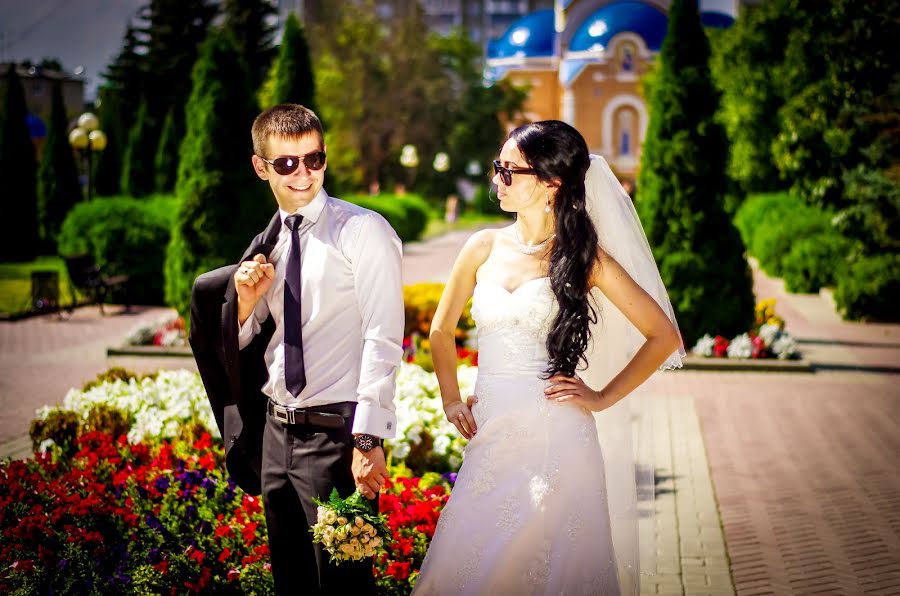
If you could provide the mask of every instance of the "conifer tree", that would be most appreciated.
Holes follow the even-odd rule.
[[[277,56],[269,73],[269,78],[260,94],[260,107],[267,108],[280,103],[298,103],[315,111],[315,86],[309,48],[303,27],[294,13],[290,13],[287,18]]]
[[[273,41],[276,29],[273,23],[277,21],[278,10],[270,0],[222,0],[222,10],[225,16],[224,25],[234,38],[239,51],[247,63],[251,87],[255,90],[259,87],[272,63],[276,53]]]
[[[718,97],[712,83],[708,64],[710,48],[701,25],[696,0],[674,0],[670,11],[668,29],[659,58],[660,63],[651,91],[650,121],[643,151],[639,184],[638,209],[677,315],[685,343],[689,345],[705,333],[730,336],[747,331],[753,319],[753,299],[751,274],[743,256],[745,246],[723,208],[728,150],[724,129],[714,119],[718,106]]]
[[[215,29],[202,46],[200,57],[194,67],[192,92],[186,107],[187,130],[181,145],[176,193],[180,201],[166,259],[166,301],[184,314],[188,312],[192,282],[201,273],[238,260],[249,241],[263,228],[276,208],[267,187],[254,176],[250,161],[251,153],[250,128],[256,112],[247,80],[246,66],[230,35]]]
[[[66,214],[83,197],[74,155],[68,141],[68,119],[65,108],[60,80],[55,80],[52,86],[50,124],[38,173],[39,183],[38,215],[40,238],[45,252],[54,253],[56,246],[56,238]]]
[[[96,160],[93,173],[94,189],[97,196],[110,196],[120,194],[123,158],[129,132],[124,121],[125,103],[122,96],[117,90],[110,87],[101,87],[98,92],[100,100],[98,115],[100,122],[100,128],[107,136],[107,146],[99,155]]]
[[[155,190],[160,193],[168,193],[173,191],[176,180],[178,164],[178,153],[182,134],[176,130],[176,121],[173,108],[167,114],[163,126],[154,162]]]
[[[133,197],[141,197],[152,193],[154,188],[154,158],[156,143],[156,138],[147,103],[143,101],[138,110],[136,120],[129,133],[123,161],[121,184],[122,192]]]
[[[26,261],[34,258],[38,253],[37,184],[37,166],[34,149],[26,122],[27,112],[23,89],[17,73],[15,64],[11,62],[7,76],[6,91],[3,100],[3,108],[0,112],[0,180],[3,184],[2,203],[4,218],[10,224],[0,236],[0,259],[7,261]]]

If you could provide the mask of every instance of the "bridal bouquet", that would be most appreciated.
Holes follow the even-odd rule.
[[[328,501],[314,500],[318,506],[317,523],[311,526],[310,530],[313,534],[313,542],[322,544],[325,550],[332,555],[330,560],[336,564],[346,561],[358,561],[366,557],[373,557],[382,550],[387,532],[384,518],[374,513],[364,497],[357,491],[345,499],[341,499],[336,489],[333,489]]]

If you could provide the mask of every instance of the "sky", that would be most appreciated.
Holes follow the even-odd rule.
[[[0,0],[0,62],[31,60],[38,63],[42,58],[58,58],[67,72],[71,73],[79,66],[83,67],[86,99],[94,99],[97,87],[102,81],[100,74],[120,50],[128,21],[147,0]]]

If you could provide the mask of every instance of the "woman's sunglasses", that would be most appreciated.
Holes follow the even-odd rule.
[[[512,174],[529,174],[533,175],[537,173],[535,169],[511,169],[502,166],[500,160],[493,160],[494,173],[499,175],[504,185],[509,186],[512,184]]]
[[[283,176],[289,175],[297,170],[301,161],[308,170],[320,170],[326,165],[326,153],[323,151],[318,151],[301,156],[287,156],[279,157],[273,160],[269,160],[261,156],[260,157],[263,161],[271,165],[276,173]]]

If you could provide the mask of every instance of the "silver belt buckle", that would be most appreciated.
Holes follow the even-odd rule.
[[[290,424],[294,424],[294,410],[285,407],[277,404],[273,404],[273,414],[276,419],[283,422]]]

